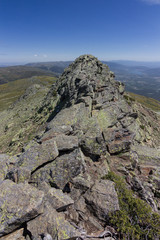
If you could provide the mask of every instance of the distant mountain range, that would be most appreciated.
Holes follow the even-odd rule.
[[[126,89],[128,91],[138,94],[153,98],[159,100],[160,100],[160,67],[158,68],[154,68],[143,66],[129,66],[111,62],[105,62],[109,67],[115,74],[116,76],[116,80],[118,80],[125,83]]]
[[[26,66],[39,68],[45,70],[55,72],[61,74],[64,70],[67,67],[73,62],[71,61],[56,61],[52,62],[44,62],[34,63],[30,63],[26,64]]]
[[[104,61],[102,62],[106,64],[109,66],[110,70],[114,72],[116,76],[116,80],[118,80],[124,82],[126,87],[126,90],[131,92],[160,100],[160,63],[151,63],[128,61],[116,61],[118,62],[113,61],[107,62],[109,61]],[[56,73],[61,74],[66,67],[72,62],[70,61],[66,61],[68,62],[55,62],[35,63],[31,63],[26,65],[31,67],[31,66],[45,70],[49,71],[53,71]],[[133,65],[136,64],[138,65]]]
[[[52,71],[44,70],[42,69],[44,68],[33,67],[22,65],[19,66],[1,67],[0,68],[0,84],[3,84],[8,82],[17,80],[21,79],[28,78],[35,76],[58,76],[58,74]]]
[[[114,72],[116,76],[116,80],[118,80],[125,83],[126,90],[131,92],[149,97],[160,100],[160,62],[149,62],[123,61],[102,61],[109,66],[110,70]],[[59,76],[64,70],[72,61],[56,61],[52,62],[47,62],[29,63],[25,65],[20,66],[8,67],[0,67],[0,84],[19,79],[35,76],[45,75],[50,76]]]
[[[136,66],[143,66],[151,68],[155,68],[160,67],[160,61],[153,62],[149,61],[151,62],[146,61],[148,62],[144,61],[140,61],[126,60],[114,60],[110,62],[114,63],[118,63],[122,65],[135,67]]]

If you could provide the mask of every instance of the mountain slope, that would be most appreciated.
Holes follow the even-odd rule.
[[[11,81],[5,84],[1,84],[0,87],[0,112],[3,110],[7,109],[11,104],[15,102],[18,98],[24,94],[27,88],[34,84],[39,84],[42,86],[50,87],[56,80],[56,77],[50,76],[46,76],[46,75],[44,76],[37,76],[29,78]]]
[[[160,171],[160,119],[158,115],[130,98],[126,98],[123,84],[114,80],[114,75],[107,66],[91,55],[83,55],[76,59],[63,73],[56,83],[42,96],[42,89],[35,85],[28,89],[21,99],[13,106],[12,110],[4,111],[0,117],[2,124],[0,131],[2,136],[6,137],[7,132],[11,133],[16,127],[15,137],[11,139],[7,151],[12,152],[12,156],[0,154],[1,163],[0,180],[0,199],[2,203],[0,217],[1,224],[0,229],[0,237],[12,239],[16,234],[23,239],[42,239],[47,236],[53,239],[97,239],[101,238],[122,239],[138,239],[157,240],[160,235],[160,191],[159,187]],[[9,121],[13,116],[13,112],[17,114],[15,120],[23,119],[20,124],[6,126],[3,122],[5,118]],[[34,134],[28,144],[24,144],[23,136],[33,128]],[[28,110],[24,108],[26,100]],[[5,142],[2,138],[3,146],[5,150]],[[13,157],[13,151],[19,153]],[[19,144],[23,147],[21,152]],[[25,115],[30,117],[26,119]]]
[[[150,109],[156,112],[160,112],[160,102],[152,98],[150,98],[140,95],[129,92],[130,93],[128,93],[131,98],[131,101],[135,101],[134,100],[140,103]],[[127,99],[127,96],[126,97]]]
[[[24,79],[11,82],[0,86],[1,91],[0,96],[0,134],[0,152],[7,151],[17,151],[17,149],[21,149],[25,142],[26,142],[30,139],[35,135],[39,128],[42,128],[41,124],[47,120],[49,112],[43,112],[43,115],[37,112],[43,103],[46,97],[51,86],[56,82],[56,77],[40,76],[38,77],[33,77],[28,79]],[[51,105],[54,104],[54,100],[55,96],[51,96],[49,104]]]

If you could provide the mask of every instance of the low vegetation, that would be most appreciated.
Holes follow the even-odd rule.
[[[151,208],[147,203],[135,196],[134,195],[134,194],[131,190],[127,189],[126,184],[122,177],[118,176],[114,173],[113,172],[109,172],[109,174],[105,176],[105,179],[108,179],[114,181],[119,200],[120,210],[115,213],[110,215],[110,221],[111,223],[116,229],[119,234],[120,239],[131,240],[150,240],[154,239],[159,236],[160,236],[160,216],[156,213],[152,212]]]
[[[0,85],[0,111],[2,111],[6,109],[13,103],[22,95],[23,95],[26,89],[30,86],[34,84],[38,84],[49,87],[50,86],[56,81],[56,77],[46,76],[36,76],[34,77],[21,79],[14,81],[9,82],[5,84]]]
[[[29,66],[13,66],[11,67],[0,67],[0,84],[3,84],[8,82],[13,81],[24,78],[29,78],[35,76],[56,76],[58,75],[46,69],[42,69]]]
[[[154,111],[159,112],[160,110],[160,103],[159,101],[152,98],[147,97],[133,93],[129,92],[127,96],[126,94],[125,97],[127,100],[134,101],[136,101],[150,109]]]

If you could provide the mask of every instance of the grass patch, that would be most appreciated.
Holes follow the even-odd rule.
[[[119,234],[120,239],[139,240],[150,240],[157,239],[159,238],[155,238],[160,236],[160,215],[156,213],[152,212],[151,208],[147,203],[140,199],[134,196],[134,192],[128,189],[127,190],[126,184],[122,177],[118,176],[114,173],[113,172],[109,172],[109,174],[104,177],[104,179],[108,179],[115,182],[115,185],[118,196],[120,208],[121,209],[114,214],[110,215],[110,220],[111,224],[115,227]]]
[[[160,110],[160,103],[159,101],[152,98],[150,98],[140,95],[129,92],[128,95],[123,96],[126,98],[131,98],[132,100],[133,102],[133,100],[138,102],[143,105],[152,110],[155,111],[159,112]]]
[[[22,95],[23,95],[26,89],[30,86],[34,84],[39,84],[44,86],[49,87],[55,82],[57,78],[56,77],[46,76],[37,76],[35,77],[27,78],[9,82],[5,84],[0,85],[0,111],[2,111],[6,109],[13,103]]]

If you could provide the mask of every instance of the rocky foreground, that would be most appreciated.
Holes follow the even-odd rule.
[[[135,191],[135,198],[141,198],[146,204],[152,208],[152,212],[158,215],[160,207],[160,121],[157,115],[146,108],[133,102],[124,93],[124,85],[114,80],[114,75],[107,66],[98,61],[94,56],[84,55],[75,60],[63,73],[57,83],[50,90],[37,112],[41,115],[49,109],[50,114],[44,131],[38,132],[36,137],[23,147],[23,151],[14,156],[10,156],[6,154],[0,154],[0,239],[4,240],[41,239],[93,239],[103,238],[107,240],[122,239],[118,229],[110,220],[113,215],[121,210],[120,201],[115,184],[112,180],[106,177],[110,171],[126,179],[126,188]],[[149,229],[145,239],[159,239],[158,231],[149,236]],[[132,233],[129,238],[124,234],[123,239],[140,239]],[[50,101],[56,93],[56,98],[54,103],[55,107],[51,109]]]

